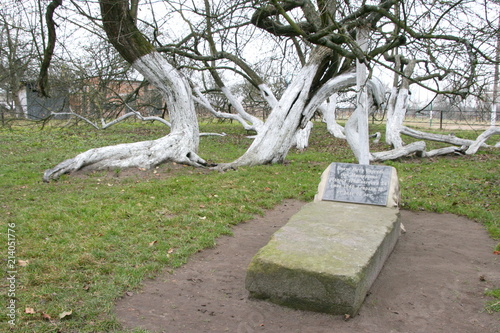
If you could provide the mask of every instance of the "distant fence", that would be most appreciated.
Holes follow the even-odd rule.
[[[491,112],[483,112],[471,110],[469,111],[446,111],[436,110],[434,111],[427,111],[409,115],[405,118],[405,122],[422,127],[429,127],[443,129],[487,129],[491,124]]]
[[[457,110],[453,111],[449,110],[435,110],[431,111],[427,110],[418,112],[415,110],[411,110],[407,112],[404,124],[414,126],[441,129],[487,129],[491,124],[491,112],[472,110]],[[353,111],[352,109],[339,109],[337,112],[337,120],[346,120],[349,118]],[[378,113],[376,113],[371,116],[371,122],[384,121],[386,120],[385,115]]]

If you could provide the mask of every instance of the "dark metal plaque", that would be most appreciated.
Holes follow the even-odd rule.
[[[392,168],[387,166],[351,164],[343,163],[332,163],[323,195],[322,200],[327,201],[337,201],[386,206],[387,202],[391,178]]]

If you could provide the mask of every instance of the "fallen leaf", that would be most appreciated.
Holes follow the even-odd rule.
[[[30,314],[34,314],[36,313],[34,309],[32,308],[25,308],[25,313]]]
[[[201,208],[205,208],[205,205],[201,204],[198,206]]]
[[[500,251],[494,251],[493,254],[498,255],[500,255]]]
[[[155,240],[153,241],[148,244],[149,246],[150,247],[156,244],[157,242],[157,240]]]
[[[198,218],[201,220],[205,220],[206,218],[206,216],[203,216]]]
[[[43,319],[47,320],[51,320],[51,319],[50,315],[47,314],[43,312],[42,311],[41,315]]]
[[[68,311],[65,311],[60,314],[59,313],[59,318],[62,319],[71,315],[72,314],[72,310]]]
[[[24,261],[26,260],[18,260],[18,263],[20,267],[26,267],[29,263],[29,261],[28,260]]]
[[[175,249],[171,248],[166,252],[169,254],[173,253],[175,251],[173,250]]]

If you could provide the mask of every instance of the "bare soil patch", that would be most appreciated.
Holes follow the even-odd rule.
[[[482,226],[465,218],[449,214],[401,211],[403,223],[407,232],[401,236],[394,250],[371,289],[358,316],[347,320],[339,316],[294,310],[263,301],[249,299],[244,284],[246,268],[254,254],[267,243],[272,234],[285,223],[305,203],[289,200],[269,211],[265,215],[234,227],[234,236],[220,238],[216,247],[197,254],[184,266],[172,272],[164,272],[157,279],[145,281],[142,289],[136,293],[128,293],[117,302],[116,314],[125,328],[141,328],[156,332],[182,333],[223,332],[284,332],[316,333],[329,332],[344,333],[431,332],[483,332],[500,332],[500,313],[487,314],[483,306],[488,299],[484,294],[485,289],[500,286],[500,256],[493,254],[494,242],[487,234]]]

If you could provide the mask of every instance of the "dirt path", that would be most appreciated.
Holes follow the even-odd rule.
[[[491,240],[482,226],[464,218],[453,215],[402,211],[402,220],[407,232],[401,236],[396,247],[373,286],[358,316],[347,320],[339,316],[292,310],[263,301],[249,299],[244,286],[245,270],[253,255],[268,242],[271,235],[289,219],[304,203],[296,201],[288,201],[260,217],[234,228],[234,236],[219,238],[217,247],[197,254],[185,265],[171,274],[165,273],[156,279],[147,281],[140,292],[123,298],[117,303],[116,312],[119,319],[126,328],[141,328],[157,332],[179,333],[226,332],[318,333],[329,332],[342,333],[437,332],[470,333],[477,332],[486,333],[500,332],[500,313],[489,314],[484,311],[484,305],[487,299],[484,295],[484,289],[500,285],[500,256],[492,254],[495,241]]]

